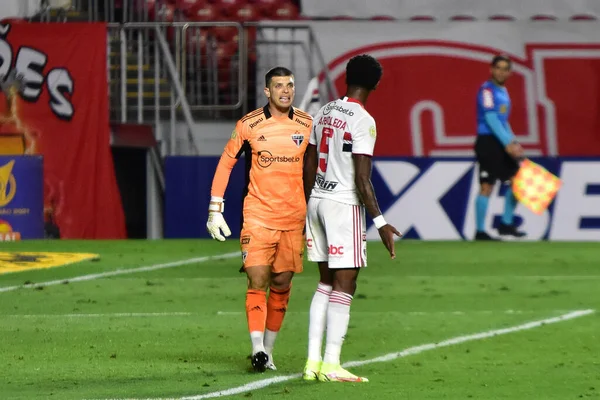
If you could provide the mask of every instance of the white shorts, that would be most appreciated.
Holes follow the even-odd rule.
[[[329,262],[329,268],[335,269],[367,267],[365,210],[363,206],[341,203],[329,199],[311,198],[308,203],[306,228],[307,254],[309,260],[315,262]]]

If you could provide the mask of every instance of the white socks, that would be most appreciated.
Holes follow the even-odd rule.
[[[321,352],[323,337],[325,330],[327,318],[327,312],[329,304],[332,287],[319,282],[317,289],[313,297],[310,308],[309,327],[308,356],[308,360],[315,361],[321,361]]]
[[[250,334],[252,345],[252,353],[253,355],[260,351],[265,352],[265,348],[263,343],[264,339],[264,333],[260,331],[251,331]]]
[[[342,346],[348,327],[350,315],[350,307],[353,297],[352,295],[345,293],[336,291],[332,291],[329,299],[329,303],[327,313],[327,329],[325,355],[323,362],[331,364],[340,365],[340,355]]]
[[[273,351],[275,340],[277,336],[278,332],[272,331],[268,329],[266,329],[264,335],[264,346],[266,353],[270,356],[271,356]]]

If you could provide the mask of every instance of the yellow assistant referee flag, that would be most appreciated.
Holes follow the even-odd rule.
[[[562,184],[560,179],[540,165],[527,159],[521,162],[519,171],[513,181],[512,188],[516,199],[536,214],[541,214],[547,209],[549,205],[555,197]]]

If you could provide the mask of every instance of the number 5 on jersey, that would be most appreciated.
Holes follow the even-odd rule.
[[[334,133],[333,129],[328,127],[322,127],[322,135],[320,143],[319,152],[319,170],[324,173],[326,172],[327,168],[328,155],[329,147],[329,139],[333,137]]]

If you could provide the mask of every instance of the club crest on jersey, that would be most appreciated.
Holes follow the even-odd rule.
[[[300,132],[297,132],[293,134],[292,133],[291,137],[293,141],[296,145],[298,148],[303,143],[304,139],[304,135],[299,133]]]

